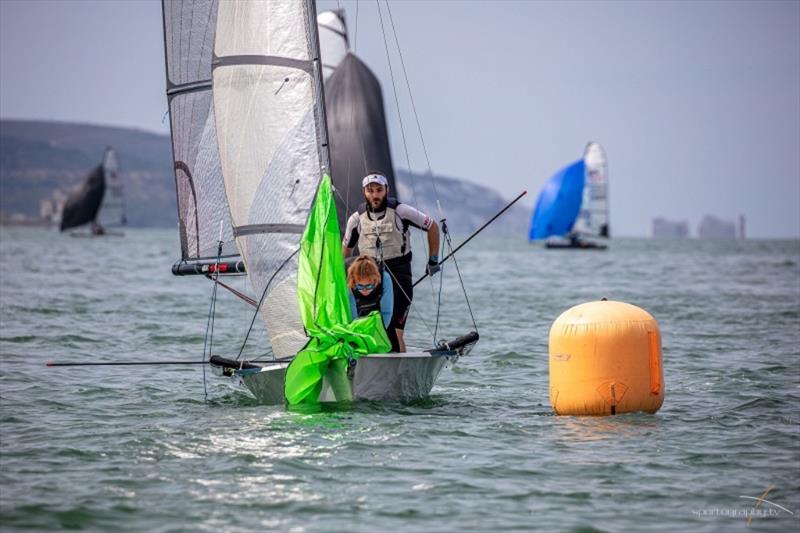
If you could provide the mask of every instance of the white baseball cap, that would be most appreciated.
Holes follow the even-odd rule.
[[[386,177],[381,174],[373,173],[366,176],[362,179],[362,188],[366,188],[370,183],[375,183],[385,186],[383,187],[388,187],[388,181]]]

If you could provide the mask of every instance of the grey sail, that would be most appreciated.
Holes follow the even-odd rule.
[[[70,192],[64,205],[60,229],[62,231],[90,223],[96,220],[106,190],[103,166],[99,165],[89,173],[84,181]]]
[[[397,194],[382,94],[380,83],[368,67],[352,53],[348,53],[325,83],[325,94],[332,177],[333,183],[337,190],[336,203],[341,231],[344,231],[347,216],[352,213],[363,200],[361,180],[368,172],[381,171],[388,179],[392,196]]]
[[[218,4],[217,0],[163,0],[163,15],[166,64],[167,89],[179,220],[179,230],[182,260],[190,260],[216,257],[221,227],[224,244],[222,256],[238,255],[234,242],[230,215],[226,200],[219,157],[211,87],[211,65],[215,36]]]

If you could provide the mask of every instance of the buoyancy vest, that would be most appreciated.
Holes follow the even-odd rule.
[[[356,304],[358,316],[359,317],[367,316],[371,311],[381,311],[380,306],[380,302],[383,295],[383,283],[380,283],[374,290],[367,295],[360,294],[362,293],[354,288],[352,291]]]
[[[359,230],[358,247],[360,254],[368,255],[377,259],[389,260],[404,256],[407,252],[407,241],[408,227],[396,213],[396,208],[399,202],[393,198],[388,198],[384,214],[377,220],[372,219],[365,203],[360,204],[358,208],[359,220]],[[382,252],[382,257],[378,249],[378,242]]]

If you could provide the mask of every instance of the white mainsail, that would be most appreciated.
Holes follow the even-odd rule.
[[[126,219],[125,206],[123,192],[123,185],[119,170],[119,166],[115,151],[111,147],[107,147],[103,157],[102,168],[106,189],[102,204],[98,213],[98,221],[103,227],[107,227],[126,223]]]
[[[348,52],[349,46],[347,31],[343,10],[334,10],[320,13],[317,18],[319,34],[320,47],[324,78],[327,80]]]
[[[264,298],[260,307],[275,357],[293,356],[307,341],[300,317],[296,294],[298,254],[301,237],[317,187],[328,162],[315,9],[313,1],[294,0],[226,1],[219,3],[212,71],[214,107],[221,168],[237,246],[245,263],[249,279],[257,295]]]
[[[589,142],[586,147],[584,154],[585,177],[582,201],[579,214],[573,229],[577,234],[592,236],[609,237],[608,190],[608,171],[606,154],[601,145],[595,142]]]

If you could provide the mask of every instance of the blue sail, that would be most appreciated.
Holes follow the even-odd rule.
[[[552,236],[564,236],[571,231],[579,213],[582,201],[585,178],[585,164],[583,158],[564,168],[550,178],[545,184],[540,194],[532,217],[529,235],[529,240],[545,239]]]

